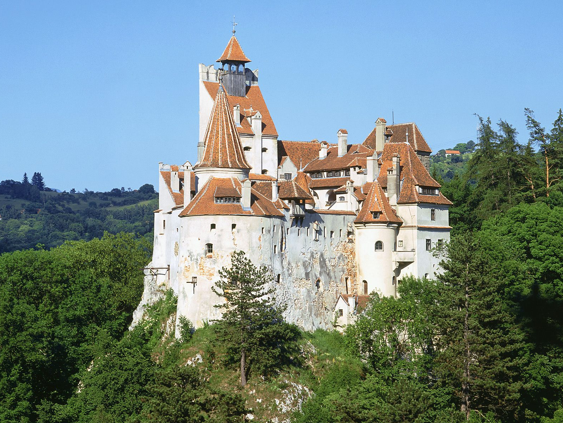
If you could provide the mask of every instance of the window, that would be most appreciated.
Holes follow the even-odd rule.
[[[235,231],[236,229],[236,224],[232,224],[232,231]]]
[[[320,289],[320,283],[321,283],[320,279],[317,279],[315,283],[315,284],[317,291]]]
[[[250,151],[251,149],[251,147],[247,146],[245,148],[244,146],[244,151]]]
[[[216,204],[225,204],[236,203],[240,203],[240,198],[236,197],[216,197],[215,196],[214,201]]]
[[[343,315],[343,309],[338,309],[338,317],[342,317]]]
[[[299,238],[300,234],[300,230],[298,227],[297,231],[297,235]]]
[[[402,248],[403,246],[403,240],[399,240],[398,243],[399,248]]]
[[[315,172],[317,173],[312,173],[311,176],[313,178],[322,178],[322,173],[320,172]]]
[[[281,283],[281,274],[277,274],[276,281],[278,284]]]
[[[368,284],[366,280],[363,280],[363,291],[364,295],[368,295]]]
[[[383,245],[382,241],[377,241],[375,244],[375,250],[376,252],[380,252],[383,251]]]
[[[288,236],[290,232],[290,228],[287,228],[286,233]]]
[[[269,150],[266,148],[262,148],[262,152],[265,153]]]
[[[443,247],[443,239],[438,239],[437,246],[439,248]]]
[[[261,233],[264,234],[265,233],[265,229],[263,226],[261,229]]]
[[[206,254],[208,255],[212,255],[213,253],[213,244],[211,243],[207,243],[206,246]]]
[[[350,170],[348,169],[346,170],[345,171],[345,176],[350,176]]]
[[[163,220],[163,229],[166,229],[166,222],[167,221]]]
[[[345,277],[345,282],[346,294],[350,294],[351,291],[350,286],[350,279],[349,277]]]
[[[340,229],[339,236],[340,234],[340,238],[342,238],[342,229]]]
[[[431,239],[426,239],[426,251],[430,251],[432,247],[431,246]]]
[[[437,220],[436,219],[436,211],[435,209],[431,209],[430,212],[432,222],[433,221]]]
[[[339,196],[338,199],[338,201],[343,202],[345,201],[345,196]]]
[[[267,173],[268,175],[268,170],[266,169],[262,169],[262,174],[266,175]]]
[[[371,211],[372,218],[375,219],[379,219],[381,215],[381,212]]]
[[[424,195],[438,195],[438,189],[432,188],[420,188],[420,193]]]
[[[284,173],[284,179],[288,181],[290,181],[292,178],[292,173]]]
[[[330,231],[330,238],[334,238],[334,231]]]
[[[277,252],[277,245],[274,245],[274,254],[278,253]]]
[[[217,224],[213,223],[211,224],[210,225],[210,231],[212,231],[216,229],[216,225]]]

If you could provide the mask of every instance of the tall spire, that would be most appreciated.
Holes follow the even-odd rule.
[[[246,160],[241,143],[239,135],[237,131],[224,88],[220,86],[216,96],[204,139],[205,145],[202,160],[194,167],[199,168],[207,167],[214,168],[248,169],[251,168]]]

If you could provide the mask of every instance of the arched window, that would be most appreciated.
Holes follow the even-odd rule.
[[[363,291],[364,295],[368,295],[368,284],[366,280],[363,280]]]
[[[377,241],[375,244],[375,251],[378,252],[382,252],[383,250],[383,245],[382,241]]]

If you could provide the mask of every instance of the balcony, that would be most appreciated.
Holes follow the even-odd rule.
[[[404,250],[399,250],[401,251],[397,251],[393,252],[393,259],[395,262],[402,263],[411,263],[415,261],[415,251],[413,250],[408,251]]]

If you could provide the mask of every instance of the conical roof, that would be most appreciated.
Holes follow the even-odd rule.
[[[197,164],[194,168],[208,167],[219,168],[250,169],[251,167],[246,160],[238,132],[237,131],[227,98],[222,85],[217,92],[204,139],[205,148],[201,162]]]
[[[402,224],[402,220],[399,218],[391,207],[379,183],[377,182],[373,182],[361,209],[356,218],[354,223],[393,223]]]
[[[233,61],[242,62],[246,63],[251,61],[246,57],[236,37],[233,35],[230,39],[226,48],[221,56],[216,62]]]

